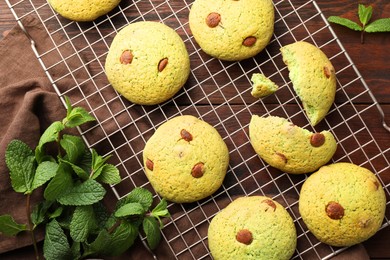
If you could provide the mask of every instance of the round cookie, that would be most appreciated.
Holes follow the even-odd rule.
[[[236,199],[218,213],[212,220],[209,226],[208,233],[208,243],[211,254],[215,260],[224,259],[222,260],[233,259],[276,260],[290,259],[295,251],[297,240],[296,230],[292,218],[282,205],[275,201],[267,197],[261,196],[250,196]]]
[[[316,125],[325,117],[334,101],[336,90],[336,80],[335,69],[325,54],[321,49],[307,42],[301,41],[284,46],[280,49],[283,59],[289,70],[289,77],[292,81],[293,87],[301,102],[312,126]]]
[[[109,12],[117,6],[120,2],[120,0],[103,0],[105,1],[99,0],[48,0],[48,2],[57,13],[66,18],[75,21],[81,22],[88,21],[92,21],[101,16]]]
[[[130,101],[136,104],[147,105],[153,105],[161,103],[171,98],[180,90],[187,80],[190,72],[190,63],[189,56],[184,43],[180,36],[171,28],[161,23],[148,21],[143,21],[130,24],[125,27],[115,36],[106,59],[105,68],[107,77],[113,88]]]
[[[221,186],[227,171],[229,160],[229,152],[225,143],[215,128],[214,128],[206,122],[189,115],[175,117],[162,124],[148,140],[143,151],[143,159],[146,175],[156,192],[168,200],[173,202],[180,203],[193,202],[204,198],[212,194]]]
[[[242,0],[238,1],[226,0],[216,0],[212,1],[206,0],[195,0],[191,8],[189,15],[189,23],[191,31],[196,41],[205,53],[222,60],[231,61],[236,61],[246,59],[254,56],[264,49],[269,42],[273,34],[274,28],[274,9],[272,0]]]
[[[386,199],[384,191],[379,181],[373,173],[367,169],[350,163],[337,163],[330,165],[321,167],[318,171],[312,174],[304,183],[301,189],[299,203],[299,210],[304,222],[317,239],[324,243],[334,246],[350,246],[365,241],[377,232],[381,225],[385,214],[386,206]]]
[[[313,133],[308,130],[299,127],[293,124],[286,119],[276,116],[260,117],[253,114],[249,126],[249,134],[251,143],[256,153],[265,161],[270,165],[287,173],[298,174],[313,172],[328,162],[336,152],[337,144],[335,139],[331,132],[327,131],[323,131],[318,133]]]

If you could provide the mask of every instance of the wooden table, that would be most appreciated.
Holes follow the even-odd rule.
[[[360,33],[345,28],[337,25],[332,25],[333,29],[365,80],[380,104],[387,117],[387,124],[390,125],[390,51],[389,53],[390,39],[390,33],[384,33],[366,34],[364,44],[360,44]],[[353,0],[317,0],[317,2],[326,17],[333,15],[338,15],[358,21],[357,12],[357,2]],[[378,233],[364,244],[369,254],[372,259],[390,259],[390,230],[387,228]],[[4,1],[0,1],[0,34],[5,32],[15,25],[15,20]],[[390,144],[390,135],[381,125],[377,114],[372,114],[372,134],[379,143]],[[374,0],[370,1],[374,8],[374,13],[372,19],[390,17],[390,3],[385,3],[389,1]],[[356,106],[364,105],[364,102]]]

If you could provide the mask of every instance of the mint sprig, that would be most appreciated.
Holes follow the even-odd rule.
[[[374,21],[370,22],[372,17],[373,11],[372,5],[367,7],[362,4],[358,4],[358,15],[360,24],[356,22],[349,19],[338,16],[332,16],[328,17],[328,21],[337,24],[341,25],[353,30],[361,32],[361,43],[364,43],[364,32],[370,33],[379,32],[390,32],[390,18],[386,18],[378,19]]]
[[[161,218],[169,216],[166,200],[162,200],[152,209],[153,197],[149,191],[143,188],[135,188],[125,197],[118,202],[115,210],[110,213],[102,202],[106,192],[104,184],[114,185],[121,181],[118,168],[114,165],[108,163],[110,156],[100,156],[95,149],[87,149],[81,137],[62,133],[66,129],[76,127],[95,120],[86,110],[80,107],[72,107],[69,99],[65,97],[67,112],[66,116],[63,120],[54,122],[44,131],[35,149],[31,149],[28,145],[20,140],[14,140],[9,143],[5,154],[6,164],[10,172],[11,185],[15,191],[26,195],[26,208],[28,223],[17,223],[11,215],[0,215],[0,234],[14,236],[21,232],[30,231],[37,259],[39,259],[39,252],[35,239],[34,232],[38,226],[45,226],[45,237],[43,245],[43,255],[47,260],[68,259],[81,259],[89,257],[108,256],[116,256],[121,254],[133,245],[140,232],[145,235],[150,248],[155,249],[161,238],[160,230],[163,226]],[[43,199],[36,205],[30,205],[31,194],[39,187],[43,188]],[[54,156],[46,152],[47,143],[56,143],[58,148],[58,154]]]

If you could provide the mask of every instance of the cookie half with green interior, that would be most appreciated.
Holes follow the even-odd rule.
[[[62,16],[66,18],[74,21],[83,22],[92,21],[105,14],[106,14],[115,8],[120,2],[120,0],[108,0],[104,1],[98,0],[48,0],[48,2],[54,10]]]
[[[222,60],[231,61],[236,61],[246,59],[254,56],[264,49],[270,41],[274,31],[274,8],[272,0],[248,0],[244,1],[208,0],[195,0],[192,5],[189,15],[189,24],[192,34],[199,45],[204,52],[211,56]]]
[[[333,103],[335,98],[336,88],[336,76],[334,67],[326,55],[322,50],[310,43],[302,41],[300,41],[282,47],[280,50],[284,61],[288,68],[289,72],[289,77],[291,80],[295,91],[301,101],[307,116],[312,126],[316,125],[325,117]]]
[[[337,148],[337,143],[332,133],[328,131],[323,131],[314,133],[308,130],[295,125],[286,119],[275,116],[261,117],[253,114],[249,126],[249,135],[251,144],[257,154],[266,162],[273,167],[285,172],[295,174],[300,174],[313,172],[328,162],[333,156]]]
[[[362,242],[370,238],[378,231],[382,224],[385,215],[386,205],[386,198],[384,190],[378,178],[369,170],[363,167],[351,163],[341,162],[321,167],[318,171],[309,176],[301,188],[299,202],[299,211],[305,224],[315,237],[320,241],[329,245],[341,247],[354,245]]]
[[[183,86],[187,81],[190,71],[190,62],[188,53],[185,44],[177,32],[163,23],[147,21],[143,21],[130,24],[123,28],[115,37],[111,45],[106,59],[105,70],[108,79],[113,88],[130,101],[136,104],[145,105],[152,105],[159,104],[173,97]]]
[[[211,195],[221,186],[226,174],[229,163],[229,152],[227,146],[216,129],[208,123],[193,116],[187,115],[175,117],[167,121],[157,128],[155,132],[146,143],[143,153],[143,161],[146,175],[156,192],[169,201],[180,203],[185,203],[197,201]]]
[[[211,254],[215,260],[222,260],[251,259],[256,260],[261,259],[274,260],[286,260],[291,258],[295,250],[297,242],[296,230],[292,218],[283,206],[270,198],[263,196],[249,196],[239,198],[230,203],[227,207],[221,210],[212,220],[208,229],[208,243]]]
[[[251,78],[252,84],[252,88],[251,95],[256,98],[260,98],[273,94],[278,88],[278,86],[270,79],[263,74],[259,73],[253,73]]]

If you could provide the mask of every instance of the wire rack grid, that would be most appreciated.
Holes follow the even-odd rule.
[[[264,163],[254,152],[250,144],[247,130],[251,115],[275,115],[287,118],[296,124],[313,131],[330,130],[336,137],[338,148],[332,162],[347,161],[369,168],[378,176],[389,199],[390,183],[383,177],[390,171],[390,148],[375,140],[367,123],[367,114],[375,110],[379,118],[383,117],[383,112],[343,47],[327,22],[315,1],[307,0],[274,0],[275,14],[275,32],[267,48],[255,57],[241,62],[224,62],[210,57],[201,50],[192,36],[188,23],[188,16],[193,0],[123,0],[120,5],[108,14],[88,23],[78,23],[67,20],[56,14],[45,0],[5,0],[22,28],[24,18],[31,15],[36,16],[43,25],[53,45],[52,49],[42,50],[33,47],[38,59],[61,99],[66,95],[70,97],[73,104],[85,107],[97,118],[97,123],[79,129],[88,146],[98,149],[99,153],[112,155],[111,162],[117,165],[121,171],[122,181],[111,188],[119,200],[137,186],[153,190],[143,172],[142,151],[146,141],[162,123],[175,116],[190,114],[202,119],[214,126],[219,132],[228,146],[231,158],[228,171],[222,187],[213,195],[203,200],[189,204],[168,204],[172,217],[166,221],[162,233],[164,240],[162,245],[174,259],[211,259],[207,244],[207,228],[212,218],[231,201],[238,196],[261,195],[269,196],[283,204],[293,218],[298,233],[298,243],[293,259],[328,259],[345,248],[334,248],[321,243],[309,232],[298,212],[299,191],[307,176],[282,173]],[[105,59],[111,43],[117,32],[129,23],[145,20],[159,21],[176,30],[185,42],[191,61],[191,74],[185,86],[173,99],[157,106],[139,106],[126,101],[109,85],[104,72]],[[314,129],[309,124],[300,102],[292,88],[287,69],[281,58],[280,47],[299,40],[309,41],[322,49],[332,61],[337,73],[337,90],[335,102],[325,119]],[[275,94],[260,100],[251,97],[251,75],[257,72],[263,73],[280,86]],[[387,212],[382,228],[390,224],[389,202],[387,202]],[[52,56],[59,57],[53,62]]]

